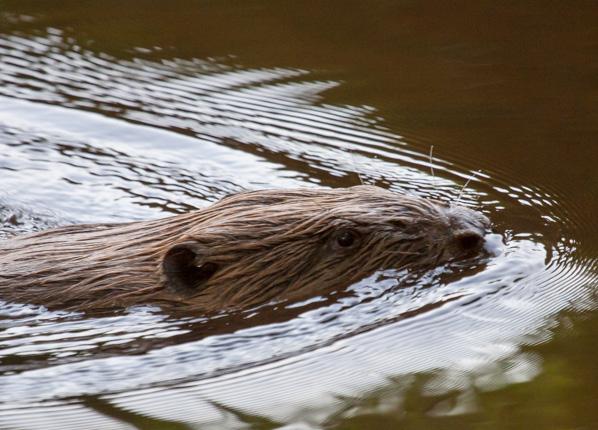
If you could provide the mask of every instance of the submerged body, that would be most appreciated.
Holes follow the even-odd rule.
[[[55,308],[90,310],[119,308],[146,303],[204,313],[254,306],[273,300],[296,300],[346,287],[379,270],[394,268],[433,267],[440,263],[473,254],[481,248],[489,222],[483,214],[461,207],[448,207],[417,197],[399,195],[374,186],[359,186],[349,188],[328,190],[316,189],[267,190],[242,193],[227,197],[205,209],[163,219],[121,224],[75,225],[17,237],[0,242],[0,300],[40,304]]]

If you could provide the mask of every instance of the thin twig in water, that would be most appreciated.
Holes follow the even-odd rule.
[[[459,203],[461,198],[464,191],[467,187],[472,179],[478,174],[481,173],[481,169],[477,171],[473,172],[464,184],[459,193],[457,199],[455,203],[457,206]]]

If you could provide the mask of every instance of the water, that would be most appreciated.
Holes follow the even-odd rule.
[[[594,361],[595,339],[598,234],[592,221],[598,205],[596,130],[597,8],[590,3],[545,6],[530,2],[504,6],[481,2],[453,10],[443,3],[379,2],[369,5],[352,2],[177,1],[165,3],[61,2],[60,7],[25,1],[0,1],[0,238],[69,223],[150,219],[203,207],[219,198],[244,189],[305,186],[338,187],[367,182],[397,191],[466,204],[485,212],[494,223],[493,255],[476,266],[450,274],[445,267],[432,270],[416,282],[400,283],[401,273],[380,273],[365,279],[336,301],[317,297],[296,305],[209,318],[171,315],[146,305],[107,316],[93,316],[0,302],[0,428],[431,428],[505,428],[506,424],[544,428],[592,428],[598,418],[587,406],[598,398]]]

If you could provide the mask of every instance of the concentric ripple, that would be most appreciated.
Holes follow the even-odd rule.
[[[512,364],[503,381],[522,381],[535,377],[541,364],[519,351],[521,345],[544,340],[552,317],[564,309],[589,307],[596,270],[595,259],[578,251],[580,215],[560,205],[561,197],[534,185],[511,184],[506,178],[466,170],[413,148],[375,120],[373,107],[324,104],[322,93],[340,83],[320,80],[308,71],[288,69],[248,69],[217,61],[168,59],[160,62],[141,60],[124,61],[87,50],[55,28],[41,35],[9,35],[0,39],[0,238],[72,222],[118,221],[162,216],[200,207],[227,194],[248,188],[304,186],[339,186],[366,181],[398,191],[479,207],[495,219],[502,250],[475,267],[441,267],[414,281],[404,273],[384,272],[357,283],[344,297],[315,297],[306,302],[277,310],[279,321],[258,310],[211,319],[172,317],[153,307],[138,307],[117,315],[92,317],[17,304],[0,303],[0,428],[129,428],[129,418],[241,428],[244,416],[256,416],[279,424],[303,422],[315,428],[339,412],[343,398],[352,398],[414,373],[435,372],[437,377],[426,389],[439,391],[480,387],[492,389],[496,361],[510,357]]]

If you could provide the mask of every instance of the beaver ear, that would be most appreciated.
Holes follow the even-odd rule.
[[[192,242],[185,242],[174,246],[168,250],[163,259],[162,264],[162,269],[166,282],[167,287],[178,293],[191,293],[202,287],[216,272],[219,268],[216,264],[209,262],[201,262],[202,256],[199,244]]]

